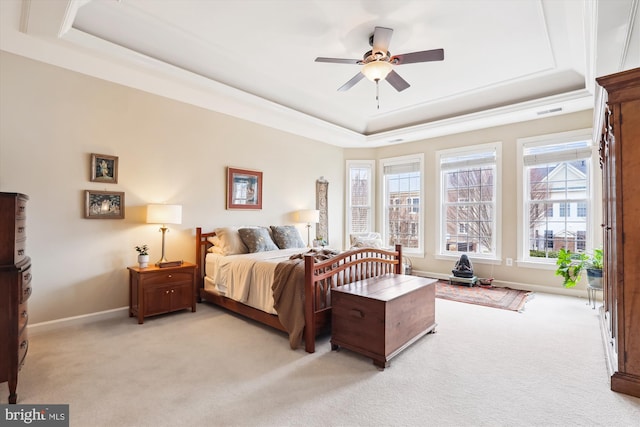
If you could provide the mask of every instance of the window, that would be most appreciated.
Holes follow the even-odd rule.
[[[407,203],[413,213],[419,213],[420,201],[421,200],[417,197],[411,197],[407,199]]]
[[[386,244],[390,246],[397,244],[402,244],[404,253],[421,254],[423,250],[423,205],[422,182],[423,154],[385,159],[380,160],[382,173],[381,182],[383,222],[383,233]]]
[[[349,241],[349,235],[352,233],[376,231],[373,228],[373,197],[374,161],[347,161],[347,186],[346,190],[347,198],[347,216],[346,241]]]
[[[475,258],[495,259],[499,257],[497,229],[498,201],[498,162],[501,147],[499,143],[494,143],[457,149],[438,151],[437,156],[437,163],[439,167],[439,227],[440,231],[439,244],[439,254],[459,257],[460,252],[473,253]]]
[[[591,244],[590,231],[592,227],[589,209],[592,153],[591,136],[590,132],[577,131],[521,140],[523,196],[522,240],[523,260],[528,261],[555,263],[558,250],[564,247],[574,252],[587,250]]]
[[[583,202],[579,202],[577,205],[577,216],[580,217],[585,217],[586,219],[587,213],[587,204]]]

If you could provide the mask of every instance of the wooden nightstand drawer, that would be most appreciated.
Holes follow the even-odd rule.
[[[191,281],[193,277],[193,273],[189,271],[173,271],[169,272],[161,271],[157,271],[142,276],[140,279],[144,281],[145,285],[158,285],[183,282],[187,281]]]
[[[154,266],[146,268],[129,267],[130,277],[130,308],[129,313],[130,317],[137,317],[138,323],[142,325],[145,317],[191,308],[192,312],[196,312],[196,264],[184,263],[179,267],[159,268]]]

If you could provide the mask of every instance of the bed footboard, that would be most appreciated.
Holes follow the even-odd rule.
[[[370,248],[359,248],[344,252],[325,261],[315,262],[312,254],[305,255],[305,330],[304,335],[306,351],[311,353],[315,351],[315,338],[318,332],[329,327],[331,319],[331,289],[358,281],[393,273],[402,275],[402,245],[396,245],[394,251]]]

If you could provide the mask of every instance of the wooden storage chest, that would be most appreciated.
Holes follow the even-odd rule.
[[[382,369],[386,367],[389,360],[424,335],[435,330],[435,280],[415,276],[390,274],[376,278],[363,280],[332,289],[332,330],[331,343],[333,351],[343,347],[372,358],[375,365]]]

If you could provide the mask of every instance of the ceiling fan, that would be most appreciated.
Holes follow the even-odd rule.
[[[338,91],[345,91],[351,88],[363,78],[366,77],[377,85],[381,79],[385,79],[393,87],[399,92],[408,88],[411,85],[397,73],[393,69],[395,65],[400,65],[414,63],[436,61],[440,61],[444,59],[444,49],[436,49],[396,55],[392,56],[388,49],[391,38],[393,33],[393,29],[382,27],[375,27],[374,33],[369,36],[369,44],[373,48],[364,54],[362,60],[356,59],[348,59],[317,57],[315,62],[363,65],[361,71],[339,88]]]

